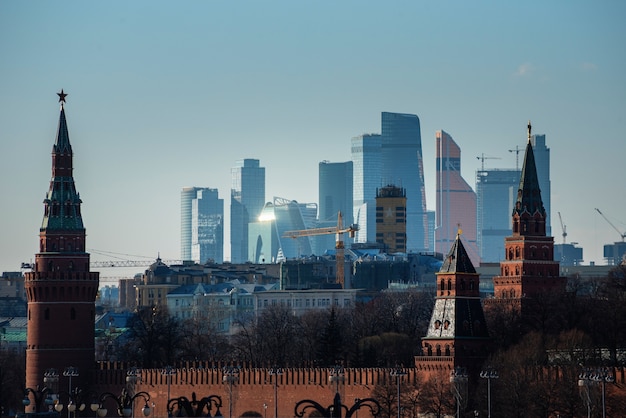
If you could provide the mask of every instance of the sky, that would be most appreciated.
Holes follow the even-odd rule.
[[[556,244],[562,242],[558,211],[567,227],[567,241],[580,243],[586,263],[604,264],[602,246],[620,240],[618,232],[593,209],[598,207],[622,233],[626,231],[626,48],[626,1],[611,1],[389,1],[122,1],[94,2],[60,1],[0,1],[0,198],[0,271],[19,271],[20,263],[34,260],[43,213],[43,201],[51,176],[51,152],[59,119],[58,91],[69,93],[65,107],[74,157],[74,176],[81,199],[88,249],[96,261],[118,257],[135,260],[180,258],[180,191],[184,186],[216,187],[225,202],[226,221],[225,256],[229,257],[228,227],[232,168],[240,158],[257,158],[266,169],[266,201],[276,196],[304,202],[318,201],[318,163],[350,161],[350,138],[379,131],[382,111],[417,114],[420,118],[428,210],[435,210],[435,131],[445,129],[461,148],[462,176],[473,186],[481,155],[493,157],[484,161],[486,168],[515,168],[515,154],[507,150],[525,146],[527,121],[531,119],[534,133],[544,134],[551,153],[551,222]],[[101,276],[120,277],[120,270],[105,269]]]

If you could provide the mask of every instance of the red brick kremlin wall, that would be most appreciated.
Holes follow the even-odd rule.
[[[306,368],[284,369],[282,375],[272,376],[268,368],[243,368],[239,370],[238,382],[232,385],[233,418],[252,411],[263,417],[274,417],[274,378],[277,378],[278,417],[293,417],[295,403],[304,399],[311,399],[326,407],[331,406],[337,388],[336,383],[330,382],[329,377],[334,373],[334,368]],[[227,417],[229,412],[229,384],[223,382],[224,372],[222,367],[209,363],[199,362],[186,364],[184,368],[173,368],[169,387],[170,399],[183,396],[191,400],[192,392],[196,393],[198,399],[211,395],[220,395],[223,406],[220,413]],[[377,384],[396,383],[395,377],[390,377],[390,369],[384,368],[367,369],[345,368],[343,372],[343,382],[337,386],[344,405],[352,406],[357,398],[372,397],[372,392]],[[151,395],[150,403],[155,402],[152,417],[165,417],[168,389],[168,377],[163,369],[141,370],[134,388],[135,392],[144,391]],[[128,365],[120,363],[100,363],[100,368],[96,374],[95,390],[99,393],[107,391],[116,394],[121,394],[121,389],[127,386],[126,377]],[[416,383],[417,374],[415,369],[404,369],[408,374],[402,380],[401,384]],[[369,416],[369,410],[363,407],[361,416],[365,417]],[[139,408],[143,406],[139,400],[134,407]],[[262,405],[267,404],[267,412]]]
[[[282,375],[272,376],[269,368],[243,368],[239,370],[238,382],[232,385],[232,417],[238,417],[246,413],[254,412],[261,417],[274,417],[274,378],[277,377],[278,417],[294,417],[294,408],[297,401],[310,398],[325,407],[331,406],[337,385],[329,380],[335,370],[331,368],[303,368],[283,369]],[[222,366],[207,362],[190,362],[181,367],[172,369],[169,383],[170,399],[183,396],[191,400],[192,392],[196,393],[198,399],[211,395],[219,395],[222,400],[221,413],[227,418],[229,414],[230,385],[223,382],[224,372]],[[343,372],[343,382],[337,386],[344,405],[352,406],[357,398],[373,397],[373,391],[376,385],[396,385],[395,377],[390,376],[390,368],[345,368]],[[166,407],[168,396],[168,377],[164,369],[141,370],[134,388],[134,392],[145,391],[150,395],[151,418],[162,418],[167,416]],[[126,363],[99,363],[99,369],[96,373],[95,389],[97,393],[111,392],[117,395],[121,393],[122,388],[127,387],[126,374],[129,367]],[[420,370],[413,368],[403,369],[407,374],[401,381],[401,386],[410,385],[419,387],[426,375],[434,370]],[[623,388],[626,383],[626,368],[617,368],[613,370],[616,384]],[[546,369],[544,377],[560,372],[557,367]],[[369,409],[363,408],[360,412],[363,418],[370,416]],[[116,416],[112,405],[105,405],[109,411],[108,416]],[[138,399],[134,407],[140,409],[143,405]],[[615,389],[609,385],[607,391]],[[210,414],[216,414],[214,408]],[[267,411],[262,405],[267,404]],[[142,416],[137,412],[134,416]]]

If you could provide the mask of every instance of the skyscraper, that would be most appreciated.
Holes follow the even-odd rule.
[[[265,168],[260,166],[259,160],[255,159],[244,159],[236,162],[236,166],[231,169],[232,180],[231,187],[231,214],[230,218],[231,224],[230,228],[231,232],[231,263],[243,263],[248,261],[248,223],[256,221],[264,206],[265,200]]]
[[[217,263],[223,263],[223,241],[224,209],[224,200],[219,198],[217,189],[204,188],[196,190],[196,198],[192,200],[191,215],[192,222],[191,229],[192,234],[191,245],[192,260],[202,264],[211,260]]]
[[[384,245],[385,251],[391,254],[401,252],[406,252],[406,193],[404,189],[392,185],[388,185],[377,190],[376,207],[376,242]]]
[[[436,185],[436,213],[435,250],[443,254],[455,241],[460,227],[463,232],[463,236],[466,243],[465,247],[472,263],[478,265],[480,261],[476,239],[476,194],[461,175],[461,151],[459,147],[449,134],[441,130],[436,132],[436,170],[437,174]]]
[[[510,216],[513,209],[521,172],[513,169],[486,169],[476,171],[477,220],[477,240],[481,261],[485,263],[497,263],[504,259],[504,238],[512,234]]]
[[[181,192],[181,260],[186,261],[192,261],[191,251],[192,229],[191,227],[192,221],[191,212],[192,202],[196,196],[198,188],[196,187],[184,187]]]
[[[223,250],[224,200],[219,198],[217,189],[194,187],[184,187],[181,193],[181,260],[186,261],[194,261],[198,263],[206,263],[208,259],[218,263],[223,263]]]
[[[311,255],[312,251],[309,236],[294,238],[283,235],[288,231],[309,229],[313,226],[306,223],[307,212],[312,211],[312,204],[301,204],[293,200],[275,197],[272,203],[267,203],[255,221],[249,223],[249,251],[248,260],[254,263],[272,263],[282,260]]]
[[[382,164],[381,157],[382,136],[377,134],[365,134],[351,139],[351,157],[353,164],[353,219],[359,226],[359,230],[356,234],[355,241],[360,243],[371,242],[375,242],[375,201],[377,188],[381,183]]]
[[[428,228],[425,195],[420,126],[420,122],[417,115],[381,112],[381,134],[366,134],[352,139],[352,160],[354,164],[354,185],[353,189],[354,199],[354,220],[360,228],[356,236],[356,242],[375,242],[375,207],[376,189],[387,184],[394,184],[406,190],[407,206],[407,251],[421,251],[429,249]]]
[[[318,227],[331,227],[337,225],[338,212],[341,211],[344,225],[349,225],[353,223],[353,161],[334,163],[323,161],[319,163],[319,204]],[[327,250],[335,249],[335,237],[331,235],[321,235],[312,237],[313,252],[318,255],[322,254]]]
[[[412,251],[419,251],[428,249],[428,239],[427,235],[428,225],[427,217],[423,167],[420,122],[417,115],[383,112],[382,117],[381,152],[381,159],[382,167],[381,178],[383,184],[394,184],[406,190],[407,206],[407,250]],[[382,186],[379,179],[378,186]]]
[[[40,386],[46,369],[55,369],[61,374],[70,364],[78,369],[78,377],[73,370],[75,386],[81,386],[91,377],[95,363],[94,325],[95,311],[95,300],[99,283],[99,273],[90,271],[90,255],[86,251],[86,234],[81,213],[81,199],[76,190],[73,175],[73,151],[70,143],[64,108],[66,94],[62,91],[58,93],[61,104],[60,116],[56,140],[52,150],[52,176],[44,202],[44,215],[39,234],[39,251],[36,255],[33,270],[25,274],[25,289],[28,301],[28,311],[26,361],[26,386],[32,388]],[[67,387],[67,377],[57,375],[62,381],[63,387]]]

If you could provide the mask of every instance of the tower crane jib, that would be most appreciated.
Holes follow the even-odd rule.
[[[598,208],[595,208],[595,209],[607,222],[611,227],[617,231],[621,239],[623,243],[626,237],[626,233],[621,232]]]
[[[354,238],[355,234],[359,229],[357,223],[344,228],[341,212],[339,210],[337,225],[336,227],[314,228],[310,229],[286,231],[282,236],[286,238],[296,239],[301,237],[322,235],[335,234],[336,238],[336,283],[344,288],[345,277],[344,268],[344,247],[343,234],[348,233],[350,238]]]

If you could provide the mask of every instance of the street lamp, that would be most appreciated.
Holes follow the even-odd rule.
[[[167,408],[168,416],[174,416],[173,411],[176,406],[177,412],[176,416],[199,417],[210,417],[213,404],[216,408],[215,417],[222,417],[220,410],[222,403],[221,397],[217,395],[211,395],[204,397],[199,400],[196,397],[196,393],[192,391],[192,399],[190,400],[183,396],[168,400]],[[204,410],[206,409],[206,415],[204,415]]]
[[[137,381],[141,381],[141,369],[138,368],[133,366],[127,371],[126,376],[126,380],[127,384],[132,388],[133,392]]]
[[[278,376],[282,375],[283,373],[282,369],[278,367],[274,366],[269,371],[269,375],[274,377],[273,381],[274,385],[274,418],[278,418],[278,403],[277,390]]]
[[[56,369],[51,368],[45,371],[43,380],[44,384],[43,389],[39,389],[39,385],[35,388],[25,388],[22,403],[26,409],[31,403],[29,395],[33,395],[35,402],[33,406],[34,412],[43,412],[41,408],[45,405],[47,410],[51,411],[54,404],[54,401],[51,395],[55,392],[55,387],[59,376]]]
[[[400,418],[401,416],[401,410],[400,387],[400,381],[402,377],[407,375],[407,372],[403,371],[405,370],[398,366],[396,366],[396,368],[390,371],[390,376],[392,377],[396,377],[397,389],[397,417]]]
[[[487,379],[488,383],[488,418],[491,418],[491,380],[494,379],[498,379],[499,377],[498,373],[495,369],[491,368],[487,368],[487,369],[480,372],[480,377],[483,378]]]
[[[375,417],[379,415],[381,410],[380,404],[374,398],[356,399],[352,407],[342,404],[340,394],[336,392],[333,403],[329,406],[325,408],[322,405],[315,401],[306,399],[296,403],[294,411],[296,417],[301,418],[305,416],[307,410],[312,409],[323,417],[340,418],[350,418],[360,409],[364,407],[369,408],[373,416]],[[345,416],[342,417],[342,412],[345,411]],[[313,411],[309,416],[313,414]]]
[[[452,383],[453,393],[456,399],[456,417],[459,418],[461,417],[460,412],[461,403],[464,398],[459,391],[458,384],[462,384],[465,388],[468,380],[468,375],[465,368],[457,367],[450,372],[450,383]]]
[[[337,394],[339,391],[339,383],[343,382],[344,380],[344,369],[341,365],[337,365],[332,369],[330,370],[329,377],[328,376],[329,383],[335,383],[336,391]]]
[[[34,408],[34,412],[38,413],[41,412],[41,407],[45,404],[48,410],[54,403],[54,401],[51,396],[51,391],[48,387],[44,387],[42,390],[29,388],[25,388],[24,393],[24,397],[22,403],[26,409],[31,403],[29,396],[31,393],[35,400]]]
[[[62,375],[69,378],[68,387],[68,394],[72,394],[72,377],[78,377],[79,373],[78,368],[71,366],[65,368]],[[70,418],[72,412],[74,412],[76,408],[76,405],[72,403],[71,395],[68,405],[68,418]],[[61,412],[58,409],[57,412]],[[61,409],[62,411],[62,404]],[[56,410],[56,405],[55,408]]]
[[[177,371],[170,366],[169,365],[165,367],[165,368],[161,370],[161,374],[167,377],[167,398],[169,401],[170,397],[170,392],[171,376],[177,373]]]
[[[99,417],[105,417],[108,411],[103,405],[107,399],[111,399],[116,403],[118,415],[125,418],[132,417],[134,408],[133,409],[134,401],[138,398],[142,398],[144,402],[144,407],[142,408],[142,412],[145,417],[149,416],[151,412],[151,409],[148,403],[150,399],[150,395],[146,392],[141,391],[131,396],[125,388],[123,388],[119,397],[109,392],[106,392],[101,395],[99,399],[100,403],[99,408],[96,410]]]
[[[235,367],[231,366],[223,367],[223,376],[222,381],[229,384],[229,418],[232,418],[233,405],[232,404],[232,397],[233,392],[232,390],[233,384],[237,382],[239,378],[239,369]]]
[[[578,386],[584,389],[586,397],[584,399],[587,405],[587,414],[589,418],[591,415],[591,401],[589,385],[593,383],[596,384],[601,383],[602,409],[602,417],[606,418],[606,383],[612,383],[615,379],[613,375],[605,368],[599,368],[594,370],[590,369],[586,369],[579,375]]]

